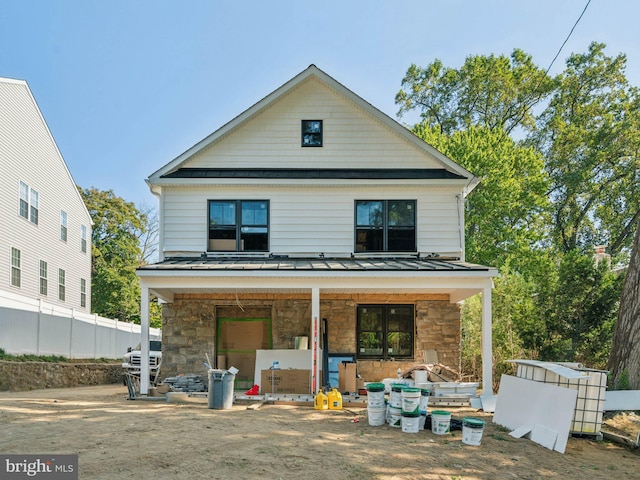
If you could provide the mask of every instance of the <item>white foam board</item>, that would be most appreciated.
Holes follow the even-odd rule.
[[[625,390],[623,391],[605,391],[604,411],[640,410],[640,390]]]
[[[577,395],[576,390],[524,379],[507,375],[502,375],[493,420],[496,423],[512,430],[527,425],[541,425],[557,433],[557,439],[554,445],[553,449],[561,453],[565,451],[575,407]]]
[[[480,396],[480,397],[482,404],[482,409],[486,412],[491,413],[495,412],[496,403],[497,399],[497,396],[492,394],[484,394]]]

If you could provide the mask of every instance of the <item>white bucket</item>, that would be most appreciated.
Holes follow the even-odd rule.
[[[400,428],[401,426],[401,410],[402,409],[389,406],[388,411],[388,418],[389,426],[396,428]]]
[[[421,390],[417,388],[406,387],[402,389],[402,412],[410,414],[419,414],[420,410]]]
[[[421,411],[421,413],[419,419],[419,430],[423,430],[425,426],[426,420],[426,411]]]
[[[430,391],[431,390],[422,388],[421,390],[420,407],[420,411],[427,411],[429,397],[430,395]]]
[[[416,385],[428,382],[428,371],[426,370],[414,370],[413,372],[413,376],[415,384]]]
[[[386,418],[386,407],[372,407],[367,407],[369,426],[381,426],[385,424]]]
[[[385,399],[384,384],[380,383],[374,383],[367,385],[367,403],[368,407],[376,408],[380,408],[385,407]]]
[[[451,413],[445,411],[437,410],[431,412],[431,427],[432,433],[440,435],[446,434],[450,432],[450,427]]]
[[[419,431],[420,415],[401,413],[401,426],[402,432],[407,433],[418,433]]]
[[[402,392],[401,394],[402,388],[406,385],[400,384],[392,384],[391,387],[390,395],[389,399],[389,403],[391,407],[401,409],[402,407]]]
[[[479,419],[473,418],[464,418],[462,424],[462,441],[464,444],[476,446],[480,445],[484,427],[484,421]]]

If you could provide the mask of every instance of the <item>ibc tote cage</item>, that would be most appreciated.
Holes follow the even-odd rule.
[[[583,368],[582,364],[566,363],[554,363],[531,360],[509,360],[517,365],[516,377],[577,390],[577,398],[570,430],[571,434],[600,436],[601,426],[603,421],[604,405],[608,371]]]

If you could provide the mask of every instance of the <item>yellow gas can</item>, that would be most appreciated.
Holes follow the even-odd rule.
[[[314,409],[319,410],[327,410],[328,408],[328,399],[327,395],[325,395],[323,391],[319,391],[317,395],[315,396],[314,401]]]
[[[331,410],[342,410],[342,398],[341,394],[337,389],[333,388],[331,392],[328,393],[328,408]]]

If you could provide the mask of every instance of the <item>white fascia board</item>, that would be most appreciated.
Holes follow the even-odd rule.
[[[163,272],[169,275],[140,275],[144,272],[138,272],[141,281],[150,288],[240,288],[310,288],[314,287],[336,289],[371,288],[406,289],[465,289],[474,291],[485,288],[491,288],[492,280],[485,271],[484,275],[472,276],[439,276],[435,277],[415,276],[367,275],[339,275],[312,276],[307,272],[292,272],[286,275],[260,275],[253,272],[238,272],[234,275],[227,274],[213,275],[186,275],[182,272]]]

